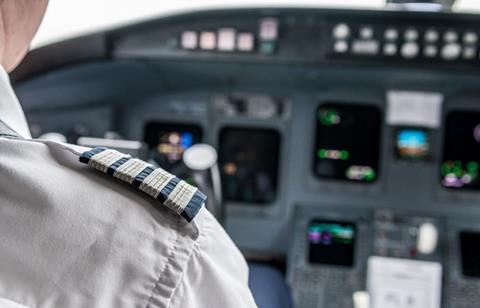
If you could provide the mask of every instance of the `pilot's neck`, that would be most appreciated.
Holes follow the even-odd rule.
[[[15,94],[11,85],[9,76],[5,69],[0,65],[0,120],[2,121],[12,129],[24,138],[31,138],[31,136],[27,122],[22,108]]]

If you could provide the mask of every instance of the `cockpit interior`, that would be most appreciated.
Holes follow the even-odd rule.
[[[212,202],[207,205],[245,256],[250,266],[250,288],[259,307],[334,308],[474,308],[480,301],[480,129],[480,14],[450,12],[445,1],[428,1],[427,9],[414,9],[400,1],[386,1],[396,5],[382,9],[277,7],[256,7],[198,10],[163,16],[52,43],[32,50],[11,77],[34,138],[53,138],[87,146],[104,145],[131,153],[204,188]],[[442,9],[432,10],[434,3]]]

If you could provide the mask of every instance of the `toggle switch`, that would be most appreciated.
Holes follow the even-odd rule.
[[[421,224],[418,229],[417,242],[417,248],[418,252],[425,255],[432,254],[436,250],[438,243],[438,230],[436,226],[431,223],[427,222]]]

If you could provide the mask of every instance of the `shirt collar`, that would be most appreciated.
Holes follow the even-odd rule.
[[[27,122],[22,108],[12,88],[8,74],[0,64],[0,120],[2,121],[21,136],[24,138],[31,138],[31,136]]]

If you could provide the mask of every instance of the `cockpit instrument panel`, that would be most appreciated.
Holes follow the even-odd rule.
[[[262,204],[270,203],[274,201],[277,191],[277,182],[279,165],[280,141],[280,134],[275,130],[271,129],[255,128],[226,127],[220,132],[219,155],[220,166],[222,178],[224,198],[228,201]]]
[[[397,158],[403,160],[413,160],[411,161],[427,160],[431,157],[431,148],[430,133],[427,129],[423,128],[411,127],[403,127],[397,129],[395,133],[395,153]]]
[[[356,227],[353,223],[317,220],[312,220],[308,228],[309,256],[309,262],[312,263],[333,265],[342,266],[353,266],[354,260],[354,251]]]
[[[444,154],[441,167],[441,177],[442,185],[447,188],[468,189],[480,190],[480,182],[478,176],[480,157],[480,112],[474,112],[456,111],[448,114],[446,122],[444,149]]]
[[[320,178],[344,180],[370,183],[375,181],[379,174],[379,159],[381,124],[381,113],[377,107],[365,105],[354,105],[335,103],[327,103],[320,105],[316,112],[316,137],[314,153],[314,174]]]
[[[202,136],[202,129],[198,125],[157,122],[148,122],[145,127],[145,134],[144,139],[149,148],[149,159],[152,160],[161,167],[172,172],[177,166],[181,165],[184,151],[194,144],[201,142]]]

